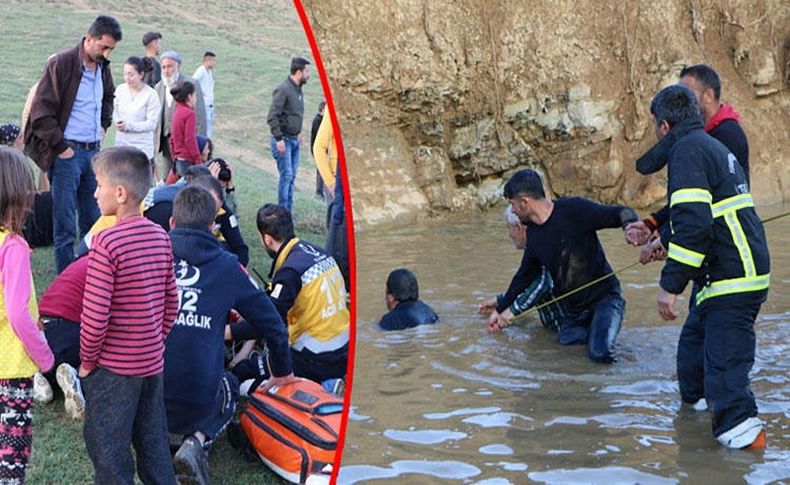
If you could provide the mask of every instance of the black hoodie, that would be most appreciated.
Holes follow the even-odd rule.
[[[202,423],[216,414],[215,398],[220,389],[220,379],[224,369],[224,333],[230,309],[236,310],[245,318],[231,327],[234,340],[265,338],[270,354],[270,364],[274,376],[284,376],[292,371],[287,329],[268,296],[258,288],[241,267],[235,255],[223,250],[219,242],[205,229],[179,227],[170,231],[174,257],[176,280],[179,292],[179,315],[165,343],[164,393],[169,431],[174,433],[187,434],[201,429]]]

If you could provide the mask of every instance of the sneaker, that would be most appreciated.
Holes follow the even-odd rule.
[[[59,386],[62,390],[64,394],[64,405],[66,412],[72,419],[79,420],[84,420],[85,404],[85,399],[81,388],[81,384],[76,370],[68,364],[64,363],[58,366],[56,373],[56,379]]]
[[[755,444],[755,449],[759,449],[760,441],[762,441],[764,449],[765,443],[765,436],[759,437],[764,434],[763,423],[758,417],[750,417],[736,426],[716,437],[719,442],[725,446],[732,449],[743,449],[750,448]]]
[[[767,436],[765,430],[761,430],[753,442],[744,449],[753,450],[765,450],[767,443]]]
[[[700,398],[696,403],[692,404],[692,408],[696,411],[701,412],[707,411],[708,407],[707,402],[705,398]]]
[[[195,436],[191,435],[184,439],[181,445],[175,455],[174,460],[175,471],[179,484],[190,485],[208,485],[208,462],[203,447]]]
[[[247,397],[254,393],[256,389],[260,387],[265,381],[265,379],[261,377],[258,377],[254,379],[250,379],[243,381],[240,385],[240,396]]]
[[[33,398],[36,403],[43,404],[47,404],[53,400],[53,390],[50,384],[44,376],[39,371],[34,375],[33,384]]]

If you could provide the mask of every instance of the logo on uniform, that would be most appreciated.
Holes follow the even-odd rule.
[[[200,277],[200,271],[197,267],[189,265],[185,260],[180,260],[176,265],[175,271],[176,277],[176,284],[180,287],[188,287],[193,285],[199,281]]]
[[[320,255],[320,252],[314,248],[310,245],[301,243],[299,243],[300,248],[307,254],[316,257]]]
[[[731,174],[735,174],[735,163],[737,162],[737,158],[731,153],[728,153],[728,167],[729,171]]]

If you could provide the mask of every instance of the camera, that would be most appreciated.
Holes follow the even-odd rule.
[[[230,168],[227,163],[222,158],[216,158],[211,161],[219,163],[220,169],[217,178],[221,181],[226,182],[230,181],[232,177],[232,172]]]

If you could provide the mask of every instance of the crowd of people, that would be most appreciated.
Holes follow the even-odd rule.
[[[246,268],[250,262],[249,248],[241,235],[232,166],[214,155],[214,53],[207,50],[193,78],[181,73],[182,56],[171,49],[161,53],[162,34],[151,31],[143,36],[144,55],[127,57],[123,65],[123,83],[116,87],[107,57],[123,38],[120,24],[111,16],[98,16],[78,44],[50,57],[31,93],[22,126],[0,127],[4,147],[0,147],[0,268],[4,310],[0,326],[0,482],[23,483],[30,454],[33,402],[48,403],[62,390],[66,414],[83,422],[83,437],[98,483],[133,483],[135,471],[144,483],[208,483],[207,451],[234,418],[241,399],[255,390],[284,385],[300,377],[317,381],[330,392],[343,395],[349,348],[348,267],[344,206],[330,117],[325,115],[320,126],[322,144],[313,148],[334,199],[328,212],[329,251],[296,236],[292,214],[294,177],[299,163],[303,114],[302,84],[308,80],[307,59],[293,57],[289,76],[275,89],[268,119],[272,134],[271,149],[280,173],[278,204],[265,204],[258,210],[256,224],[260,243],[272,259],[269,281],[256,282]],[[57,276],[37,303],[31,272],[29,248],[49,245],[53,243]],[[21,149],[37,164],[51,188],[34,187],[34,175]],[[101,145],[109,128],[115,128],[115,147]],[[34,241],[35,230],[45,234]]]
[[[727,448],[764,448],[767,440],[763,422],[759,418],[749,376],[755,357],[754,321],[768,293],[770,264],[766,237],[749,191],[749,145],[734,107],[720,102],[721,84],[718,74],[709,66],[699,64],[682,69],[678,83],[661,89],[652,100],[650,111],[654,118],[657,143],[636,161],[637,171],[646,175],[668,167],[668,205],[640,220],[632,208],[616,205],[604,205],[578,197],[551,199],[546,193],[539,172],[527,168],[514,173],[504,186],[508,232],[517,249],[523,249],[523,258],[506,291],[479,304],[478,311],[488,317],[488,331],[498,333],[531,308],[537,308],[542,325],[556,332],[559,345],[586,345],[589,360],[606,364],[617,361],[617,341],[627,304],[597,235],[599,229],[622,227],[628,244],[642,247],[639,258],[643,264],[665,260],[657,303],[659,316],[668,321],[679,317],[675,303],[690,281],[692,286],[688,315],[680,333],[677,354],[677,372],[681,401],[697,411],[711,410],[713,436]],[[378,324],[384,330],[398,330],[438,321],[433,311],[419,300],[416,277],[408,270],[397,269],[387,279],[386,302],[389,311]]]

